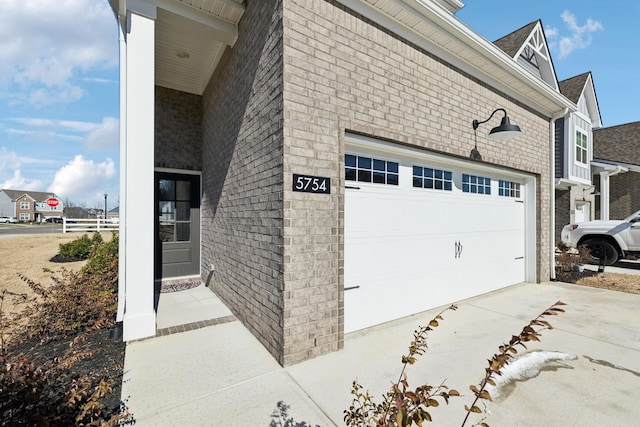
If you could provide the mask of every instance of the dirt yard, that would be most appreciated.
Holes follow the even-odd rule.
[[[637,294],[640,294],[640,275],[632,275],[613,273],[608,272],[606,267],[604,273],[598,273],[586,270],[575,282],[577,284],[590,287],[606,289]]]
[[[68,242],[79,238],[83,233],[70,233],[62,234],[59,230],[49,234],[38,234],[9,237],[0,237],[0,293],[5,290],[15,293],[24,294],[30,297],[34,295],[25,281],[19,277],[22,275],[44,286],[51,284],[51,273],[45,272],[46,268],[56,272],[64,268],[69,270],[78,271],[87,261],[64,263],[49,262],[49,260],[58,253],[59,244]],[[3,304],[3,311],[12,313],[14,306],[12,298],[5,298]],[[101,233],[106,242],[111,239],[111,233]]]

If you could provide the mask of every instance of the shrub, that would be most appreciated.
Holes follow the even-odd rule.
[[[61,256],[73,259],[87,259],[90,254],[92,246],[92,241],[88,237],[86,233],[79,238],[69,242],[65,243],[59,245],[59,253]]]
[[[592,258],[588,249],[584,246],[580,246],[577,250],[567,247],[564,243],[560,242],[557,246],[555,267],[556,275],[556,280],[571,283],[575,283],[577,279],[582,275],[577,266],[586,264],[590,262]]]
[[[29,425],[120,425],[134,422],[113,390],[119,390],[122,372],[122,362],[118,359],[123,353],[124,343],[109,339],[109,328],[115,324],[117,303],[118,253],[118,235],[114,234],[111,241],[104,243],[101,236],[90,240],[85,236],[75,241],[90,242],[90,257],[86,265],[77,273],[64,270],[58,275],[52,276],[53,284],[46,288],[24,277],[23,278],[39,297],[29,302],[20,314],[8,319],[2,312],[2,302],[8,295],[3,291],[0,303],[0,426]],[[94,356],[100,352],[99,364],[94,362]]]

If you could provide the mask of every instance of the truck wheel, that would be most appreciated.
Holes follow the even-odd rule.
[[[618,251],[615,246],[610,243],[609,241],[601,239],[589,239],[584,244],[589,250],[591,255],[594,259],[594,263],[600,263],[600,260],[604,259],[604,265],[609,266],[615,264],[618,260],[619,256]]]

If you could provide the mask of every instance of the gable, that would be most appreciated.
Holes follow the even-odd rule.
[[[551,57],[541,21],[537,20],[495,41],[494,44],[514,59],[528,71],[546,83],[554,89],[558,90],[558,85],[555,70],[553,66]]]
[[[593,128],[601,128],[602,122],[591,72],[587,72],[558,82],[560,92],[578,106],[578,111],[590,119]]]

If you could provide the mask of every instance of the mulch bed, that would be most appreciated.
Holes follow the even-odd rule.
[[[40,366],[49,363],[56,365],[56,359],[62,359],[70,355],[79,354],[85,351],[90,351],[92,355],[80,358],[70,368],[62,369],[56,377],[51,379],[52,383],[48,384],[51,393],[58,393],[60,383],[68,383],[68,379],[79,378],[87,374],[91,379],[95,387],[103,379],[113,379],[112,391],[100,400],[105,406],[107,417],[120,412],[122,380],[125,351],[125,343],[120,339],[112,339],[107,328],[81,334],[79,339],[78,334],[58,339],[44,341],[37,337],[31,338],[9,348],[9,355],[21,355]],[[7,425],[3,419],[0,425]]]
[[[86,258],[71,256],[67,256],[59,254],[57,254],[49,260],[50,262],[61,263],[74,262],[86,260]]]

